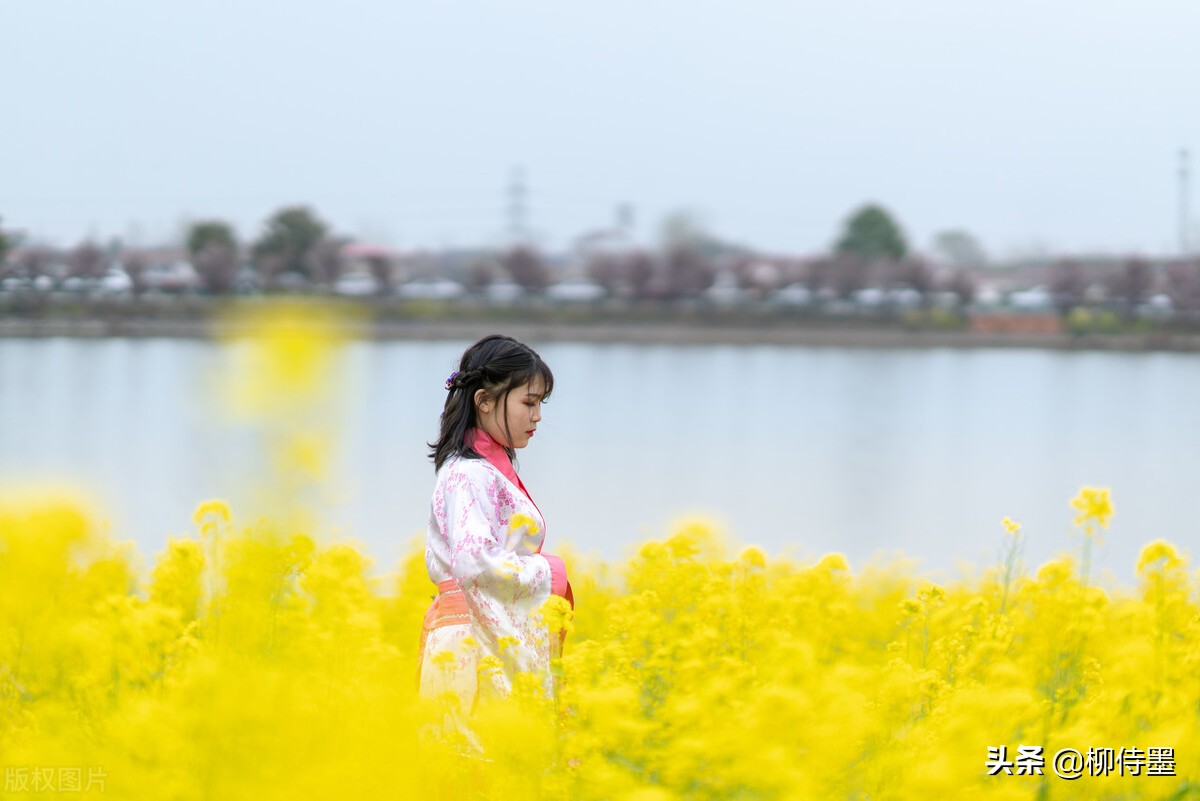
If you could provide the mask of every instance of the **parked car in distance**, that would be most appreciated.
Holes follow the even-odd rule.
[[[33,288],[33,283],[29,279],[10,276],[0,280],[0,293],[14,293]]]
[[[440,278],[438,279],[415,279],[399,285],[396,290],[397,295],[404,298],[419,299],[452,299],[460,297],[465,293],[464,285],[449,279]]]
[[[380,282],[371,274],[355,272],[340,276],[333,284],[333,291],[338,295],[357,297],[371,296],[377,294],[380,288]]]
[[[91,291],[95,286],[94,280],[80,276],[69,276],[61,281],[58,286],[58,291],[76,294],[85,294]]]
[[[876,287],[867,287],[854,291],[850,296],[852,301],[861,308],[878,308],[884,305],[887,299],[887,293],[882,288]]]
[[[133,281],[124,270],[113,269],[108,271],[98,282],[97,290],[104,295],[128,295],[133,293]]]
[[[1013,308],[1025,311],[1045,311],[1053,308],[1053,296],[1046,286],[1039,285],[1028,289],[1016,291],[1009,295],[1008,300]]]
[[[777,290],[769,297],[772,302],[779,305],[794,307],[806,307],[812,305],[815,299],[815,295],[808,287],[801,283],[792,283]]]
[[[566,302],[589,302],[601,299],[607,295],[607,291],[597,284],[584,281],[572,280],[553,284],[545,289],[544,294],[548,299]]]
[[[513,302],[519,300],[526,294],[524,289],[519,284],[509,281],[498,281],[488,284],[483,291],[484,296],[489,300],[497,302]]]
[[[892,289],[887,292],[887,302],[895,308],[904,309],[914,308],[920,305],[922,298],[921,292],[911,287],[904,286]]]

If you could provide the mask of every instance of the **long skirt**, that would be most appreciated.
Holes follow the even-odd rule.
[[[467,753],[479,753],[483,750],[468,722],[478,700],[477,648],[466,643],[472,632],[469,615],[460,590],[452,579],[438,585],[439,591],[426,615],[422,630],[417,681],[419,696],[436,701],[444,711],[441,725],[425,732],[438,740],[456,742]]]

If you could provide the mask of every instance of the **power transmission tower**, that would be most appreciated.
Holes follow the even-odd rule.
[[[1190,191],[1189,180],[1189,153],[1188,149],[1182,149],[1179,154],[1179,168],[1178,172],[1179,180],[1179,209],[1178,228],[1180,255],[1186,258],[1190,254],[1189,219],[1189,195]]]
[[[506,192],[507,197],[506,212],[510,244],[515,245],[527,244],[528,232],[526,216],[527,210],[528,189],[522,169],[518,167],[513,170],[510,179]]]
[[[627,240],[632,240],[632,236],[635,216],[632,203],[624,202],[617,205],[616,210],[616,228],[623,234]]]

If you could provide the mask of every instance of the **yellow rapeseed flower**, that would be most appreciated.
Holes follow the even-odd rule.
[[[931,582],[926,582],[918,592],[917,596],[923,604],[933,605],[940,604],[945,601],[945,591],[938,585]]]
[[[503,670],[503,663],[495,656],[491,654],[486,654],[477,661],[476,670],[477,676],[481,679],[487,678]]]
[[[832,552],[824,555],[820,560],[816,566],[819,569],[827,571],[849,571],[849,564],[844,554],[836,552]]]
[[[429,606],[429,576],[416,539],[389,596],[368,575],[369,560],[350,546],[285,526],[233,526],[219,502],[200,511],[201,530],[222,531],[220,542],[172,543],[158,561],[145,592],[135,553],[109,541],[84,511],[63,505],[11,509],[0,492],[0,749],[27,766],[81,762],[103,771],[92,790],[124,797],[145,786],[161,797],[191,798],[200,786],[215,796],[281,801],[315,793],[375,798],[379,787],[400,774],[415,798],[549,797],[593,801],[685,798],[1004,798],[1030,794],[1019,777],[988,775],[997,745],[1012,762],[1021,742],[1059,748],[1168,746],[1173,774],[1129,785],[1128,797],[1184,795],[1197,779],[1200,630],[1197,580],[1184,549],[1162,540],[1145,545],[1138,561],[1139,593],[1085,587],[1070,556],[1051,561],[1026,580],[1010,560],[1003,574],[928,582],[910,561],[870,566],[854,577],[843,554],[827,554],[815,567],[783,555],[769,559],[770,574],[755,575],[762,552],[750,547],[733,560],[699,536],[649,544],[616,567],[581,559],[570,567],[582,613],[573,619],[569,602],[555,595],[519,630],[497,632],[486,648],[467,637],[448,650],[427,639],[423,694],[411,679],[420,659],[417,627]],[[1099,497],[1083,503],[1093,527],[1107,514]],[[80,782],[54,767],[59,791],[88,784]],[[1023,539],[1009,533],[1005,550],[1015,555]],[[1083,779],[1100,795],[1105,777]],[[574,624],[568,648],[555,646]]]
[[[1185,565],[1172,543],[1159,539],[1152,542],[1143,547],[1139,555],[1136,567],[1137,572],[1141,574],[1150,569],[1169,570],[1177,569]]]
[[[575,630],[572,622],[573,612],[569,601],[560,596],[553,595],[538,609],[550,631],[556,633],[562,631],[571,632]]]
[[[759,548],[755,546],[748,546],[743,550],[739,556],[740,561],[749,566],[761,568],[766,568],[766,557],[763,551]]]
[[[1002,524],[1008,534],[1017,534],[1021,529],[1021,524],[1006,516],[1002,519]]]
[[[535,534],[539,531],[536,521],[530,516],[523,513],[514,513],[510,519],[509,524],[509,530],[514,532],[524,527],[529,534]]]
[[[1110,498],[1108,488],[1083,487],[1071,502],[1071,506],[1078,512],[1074,521],[1074,525],[1083,525],[1087,531],[1091,532],[1091,523],[1096,523],[1106,529],[1114,510]]]
[[[226,502],[219,500],[209,500],[198,505],[193,515],[193,522],[197,524],[203,524],[210,515],[218,519],[222,522],[229,522],[231,518],[231,514],[228,506]]]

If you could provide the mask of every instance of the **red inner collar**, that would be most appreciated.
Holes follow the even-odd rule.
[[[538,508],[513,467],[512,462],[503,446],[482,428],[474,427],[469,429],[464,439],[465,444],[482,456],[523,492],[533,505]]]

